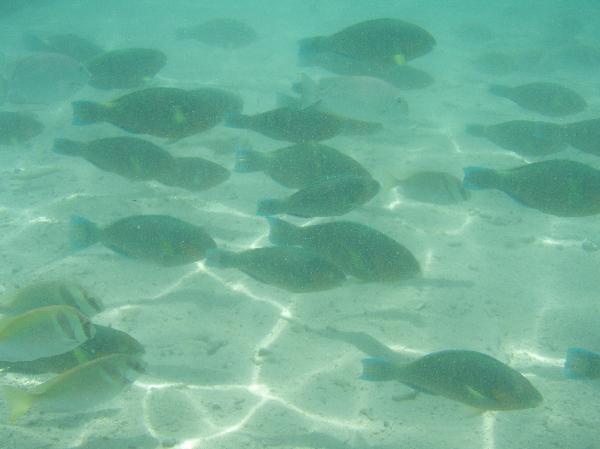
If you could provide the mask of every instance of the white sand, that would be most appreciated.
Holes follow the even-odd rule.
[[[566,349],[574,345],[600,351],[598,287],[599,252],[584,251],[583,242],[600,242],[597,217],[571,219],[554,217],[520,206],[499,191],[474,192],[470,202],[454,207],[437,207],[411,202],[388,190],[343,218],[367,224],[404,243],[422,263],[426,278],[440,281],[434,286],[351,283],[323,293],[295,295],[255,282],[236,270],[207,270],[200,264],[166,269],[128,260],[99,245],[75,254],[68,249],[67,226],[71,214],[80,214],[103,224],[128,215],[150,213],[168,214],[205,227],[224,246],[235,249],[266,245],[267,224],[253,214],[258,198],[283,196],[289,192],[261,174],[233,174],[229,181],[209,191],[195,194],[150,183],[134,183],[101,171],[82,160],[50,153],[53,137],[88,139],[125,134],[109,124],[72,128],[70,102],[48,108],[2,106],[4,110],[35,109],[47,130],[24,147],[0,147],[0,258],[0,280],[6,291],[40,279],[67,278],[81,283],[103,299],[108,309],[95,320],[128,332],[145,345],[148,371],[130,390],[96,411],[75,415],[28,415],[15,426],[0,422],[0,449],[142,449],[158,447],[224,449],[279,447],[424,449],[599,448],[600,386],[563,379],[561,368]],[[405,93],[411,109],[410,123],[370,138],[338,137],[326,142],[363,162],[377,177],[400,176],[421,168],[442,169],[460,176],[463,166],[511,167],[523,163],[523,159],[463,132],[466,122],[492,123],[519,118],[544,119],[485,92],[489,84],[544,80],[565,83],[585,95],[591,106],[573,120],[600,116],[600,85],[590,73],[568,69],[519,73],[501,77],[480,74],[469,63],[473,56],[488,48],[544,50],[539,30],[565,13],[562,2],[533,2],[526,12],[520,5],[492,8],[479,1],[388,2],[324,1],[241,2],[183,2],[105,0],[101,2],[59,1],[52,7],[23,11],[0,21],[1,52],[20,55],[19,35],[25,30],[81,33],[108,47],[147,46],[165,50],[170,60],[155,83],[176,86],[218,85],[242,93],[248,113],[272,108],[275,95],[297,79],[296,39],[330,31],[367,18],[393,16],[420,23],[438,39],[438,48],[414,63],[436,77],[433,87]],[[364,331],[393,347],[413,354],[453,348],[483,351],[523,372],[545,397],[543,405],[533,410],[475,415],[468,407],[439,397],[421,396],[412,402],[396,400],[411,390],[395,383],[370,383],[357,379],[363,354],[351,345],[292,330],[282,313],[319,327],[333,325],[343,330]],[[174,41],[174,28],[219,15],[244,19],[262,34],[259,43],[235,52],[213,49],[193,41]],[[253,133],[221,126],[167,147],[175,155],[200,155],[232,168],[232,152],[213,152],[202,143],[210,140],[247,141],[256,149],[275,149],[286,145]],[[495,36],[492,42],[463,42],[454,32],[464,23],[486,24]],[[582,3],[572,13],[587,26],[587,39],[600,18]],[[86,88],[77,94],[77,99],[111,99],[119,94]],[[570,149],[559,156],[600,166],[599,159]],[[44,379],[12,375],[2,377],[2,384]],[[309,68],[310,76],[326,75],[321,69]]]

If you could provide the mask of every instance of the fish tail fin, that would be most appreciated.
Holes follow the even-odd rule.
[[[279,199],[264,199],[258,201],[257,206],[257,210],[256,214],[260,216],[265,216],[276,215],[283,212],[283,201]]]
[[[317,83],[314,80],[304,73],[301,73],[301,80],[298,86],[301,97],[301,107],[306,108],[315,105],[320,101]]]
[[[396,366],[387,360],[380,358],[366,358],[362,360],[363,372],[359,378],[368,381],[385,381],[394,380],[398,378]]]
[[[30,410],[34,400],[34,396],[28,392],[13,386],[4,386],[3,388],[5,397],[9,410],[9,422],[13,424]]]
[[[240,173],[245,173],[263,171],[266,167],[266,157],[260,152],[237,146],[235,152],[235,160],[234,171]]]
[[[231,128],[240,128],[244,129],[249,127],[249,116],[244,115],[238,112],[229,112],[224,115],[224,125]]]
[[[312,57],[317,54],[322,52],[327,51],[326,44],[326,37],[322,36],[315,37],[307,38],[298,41],[299,48],[298,55],[298,64],[301,66],[306,66],[311,65]]]
[[[487,128],[483,125],[475,124],[467,124],[465,128],[466,133],[467,133],[473,136],[480,137],[484,137],[485,135],[485,128]]]
[[[302,230],[301,228],[278,218],[270,216],[267,216],[268,223],[270,227],[269,240],[272,244],[279,246],[295,245],[298,244],[301,238]]]
[[[494,95],[502,97],[508,97],[512,89],[510,87],[496,84],[494,84],[489,86],[489,92]]]
[[[226,268],[235,267],[236,263],[236,253],[227,250],[216,248],[212,248],[206,251],[205,258],[205,262],[208,267],[222,268]]]
[[[100,241],[101,235],[101,230],[95,223],[81,216],[76,215],[76,216],[71,217],[69,232],[69,238],[71,249],[78,250],[84,249]]]
[[[474,167],[467,167],[463,169],[464,173],[463,184],[464,188],[470,190],[478,190],[494,188],[498,185],[498,172],[494,170],[486,168],[472,166]]]
[[[76,101],[72,102],[73,112],[73,125],[82,126],[104,121],[104,118],[107,108],[106,106],[99,103],[88,101]]]
[[[594,363],[600,363],[600,354],[592,352],[588,350],[580,348],[568,348],[564,365],[564,372],[566,377],[570,379],[583,379],[592,377],[590,371],[590,366]]]
[[[53,144],[52,151],[57,154],[73,156],[79,156],[84,150],[86,146],[84,143],[68,139],[56,138]]]

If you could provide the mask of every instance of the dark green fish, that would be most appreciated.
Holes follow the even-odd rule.
[[[269,247],[252,249],[236,253],[220,249],[210,250],[207,254],[206,262],[208,266],[224,268],[236,268],[259,282],[275,286],[291,292],[299,293],[319,291],[333,288],[339,285],[345,280],[345,276],[341,270],[315,253],[304,248],[291,246],[292,247]]]
[[[537,407],[543,400],[542,396],[532,384],[520,373],[507,365],[488,355],[474,351],[460,350],[447,350],[429,354],[407,364],[400,364],[377,358],[368,358],[363,360],[363,370],[362,379],[372,381],[399,381],[418,391],[441,396],[460,402],[484,411],[491,410],[517,410]]]
[[[345,273],[365,281],[393,281],[409,279],[419,276],[421,272],[418,262],[409,250],[388,236],[367,226],[356,223],[345,221],[334,222],[300,227],[273,217],[269,217],[270,231],[269,237],[272,244],[283,246],[300,246],[311,250],[337,266]]]
[[[585,379],[600,380],[600,353],[593,352],[582,348],[569,348],[567,352],[564,367],[564,371],[567,378],[580,380]]]
[[[565,125],[565,129],[566,139],[570,145],[579,150],[588,153],[600,156],[600,119],[591,119]]]
[[[259,201],[257,208],[257,215],[269,216],[267,215],[287,214],[300,217],[315,217],[338,216],[347,213],[371,200],[379,191],[380,187],[379,183],[370,177],[354,176],[347,175],[330,178],[325,178],[283,199],[267,199]]]
[[[209,189],[218,185],[224,182],[229,178],[230,174],[228,170],[220,165],[205,159],[198,157],[177,157],[169,170],[163,171],[160,175],[156,177],[157,181],[165,185],[179,187],[191,191],[201,191]]]
[[[581,163],[568,160],[557,159],[538,162],[506,170],[495,170],[478,167],[470,167],[465,169],[464,184],[467,189],[496,189],[504,192],[521,204],[551,215],[570,217],[594,215],[600,213],[600,171]]]
[[[300,41],[300,59],[309,59],[312,55],[320,53],[336,53],[353,59],[385,64],[402,64],[425,54],[432,50],[436,44],[435,39],[424,29],[416,25],[401,20],[384,18],[365,21],[348,27],[332,35],[313,37]]]
[[[513,87],[498,85],[494,85],[490,87],[490,93],[511,100],[523,108],[532,111],[548,116],[559,117],[578,113],[584,110],[587,106],[586,101],[578,94],[572,90],[556,83],[544,82],[536,82]]]
[[[197,25],[178,29],[176,35],[178,39],[194,39],[211,46],[235,49],[246,46],[254,42],[258,36],[255,30],[248,25],[238,20],[226,18],[216,18]]]
[[[96,243],[100,243],[118,253],[130,258],[142,260],[164,266],[172,266],[188,264],[203,259],[207,250],[216,247],[214,240],[202,228],[169,216],[161,215],[140,215],[123,218],[103,228],[82,217],[78,216],[72,217],[70,233],[71,244],[74,249],[83,249]]]
[[[461,180],[447,173],[434,171],[422,171],[413,174],[406,178],[396,181],[396,185],[399,186],[403,195],[413,200],[427,203],[443,205],[457,204],[469,199],[470,193],[465,190]]]
[[[95,324],[95,328],[96,332],[94,336],[75,349],[66,353],[50,357],[46,357],[27,362],[0,362],[0,370],[28,374],[60,373],[79,365],[88,362],[97,358],[116,353],[141,356],[145,353],[144,347],[135,339],[125,332],[108,327]]]
[[[122,96],[106,104],[97,103],[86,101],[73,102],[74,124],[84,125],[101,122],[107,122],[134,134],[147,134],[176,140],[202,132],[212,128],[222,120],[227,113],[239,113],[242,108],[242,100],[236,95],[223,90],[210,88],[190,90],[185,90],[177,88],[159,87],[140,90]]]
[[[31,51],[63,54],[81,62],[85,62],[105,51],[93,42],[87,39],[72,33],[66,33],[64,34],[58,34],[45,37],[40,37],[34,34],[25,34],[22,38],[27,49]]]
[[[266,153],[240,148],[236,150],[235,172],[244,173],[262,171],[278,183],[289,188],[301,189],[307,187],[324,178],[348,175],[370,177],[369,172],[358,162],[352,158],[331,147],[315,143],[301,143]]]
[[[148,141],[132,137],[114,137],[98,139],[88,142],[81,142],[65,139],[55,139],[53,148],[54,152],[63,155],[81,157],[102,170],[114,173],[134,181],[154,179],[174,168],[175,160],[167,151]]]
[[[465,130],[473,136],[486,138],[497,145],[507,150],[512,151],[525,156],[544,156],[561,151],[567,148],[564,126],[552,123],[539,121],[521,120],[515,120],[492,125],[468,125]]]
[[[14,145],[23,143],[42,133],[44,126],[32,115],[27,113],[0,111],[0,145]]]
[[[89,83],[92,86],[99,89],[126,89],[140,87],[148,80],[155,76],[165,65],[168,57],[162,52],[158,50],[145,48],[129,48],[127,49],[113,50],[100,54],[85,64],[91,76]]]

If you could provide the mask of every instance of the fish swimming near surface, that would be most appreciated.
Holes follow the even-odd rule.
[[[494,95],[509,99],[514,102],[522,108],[548,116],[557,117],[570,115],[578,113],[586,109],[587,103],[584,98],[574,91],[559,84],[547,82],[536,82],[512,87],[497,85],[492,85],[489,92]]]
[[[326,290],[338,286],[345,281],[345,275],[340,269],[314,252],[300,247],[290,246],[292,247],[268,247],[252,249],[236,253],[220,249],[213,249],[208,252],[206,262],[208,266],[223,268],[236,268],[259,282],[275,286],[294,293],[302,293]]]
[[[356,176],[371,177],[370,173],[358,161],[331,147],[316,143],[307,142],[293,145],[268,152],[261,152],[240,147],[236,148],[234,171],[240,173],[248,173],[261,171],[283,186],[296,189],[305,188],[325,178],[349,175]]]
[[[600,119],[590,119],[564,125],[564,130],[566,137],[566,141],[573,147],[581,151],[598,156],[600,156]]]
[[[432,171],[418,171],[405,178],[396,180],[395,179],[394,184],[399,187],[403,195],[415,201],[426,203],[441,205],[446,205],[457,204],[465,201],[470,198],[470,193],[465,189],[461,180],[450,174],[444,172]]]
[[[583,380],[596,380],[600,379],[600,353],[594,352],[581,348],[569,348],[567,351],[564,367],[565,376],[570,379]]]
[[[41,134],[44,129],[44,125],[31,113],[18,112],[0,111],[0,145],[15,145],[24,143]]]
[[[201,42],[207,45],[218,47],[233,49],[241,48],[251,44],[257,40],[258,36],[257,32],[250,26],[245,23],[235,19],[227,18],[215,18],[200,24],[192,26],[180,28],[175,32],[178,39],[193,39]]]
[[[407,248],[388,236],[368,226],[348,221],[339,221],[300,227],[274,217],[268,217],[270,228],[269,240],[275,245],[290,246],[300,246],[311,250],[340,268],[345,274],[353,276],[364,281],[376,282],[387,281],[397,281],[418,277],[421,273],[420,265],[414,256]]]
[[[0,313],[14,315],[26,312],[37,308],[54,305],[65,305],[73,307],[78,310],[87,317],[91,317],[103,311],[104,307],[101,300],[75,282],[55,280],[49,281],[42,281],[29,284],[13,292],[8,293],[0,297]]]
[[[566,139],[566,131],[562,125],[547,122],[524,120],[515,120],[486,126],[475,124],[467,125],[466,132],[474,136],[485,138],[506,150],[513,151],[524,156],[528,156],[541,157],[561,151],[566,149],[568,145]]]
[[[23,37],[23,42],[26,48],[31,51],[62,54],[72,58],[80,62],[85,62],[104,52],[104,49],[88,39],[73,33],[56,34],[43,37],[32,33],[26,33]]]
[[[118,253],[129,258],[141,260],[164,266],[174,266],[188,264],[204,259],[207,250],[216,247],[216,243],[204,229],[171,216],[161,215],[135,215],[118,220],[104,227],[99,226],[83,217],[77,216],[72,217],[70,228],[70,234],[71,246],[79,251],[96,243],[100,243]]]
[[[230,172],[222,166],[206,159],[198,157],[175,157],[174,162],[169,169],[160,173],[156,178],[157,181],[165,185],[182,188],[191,191],[203,191],[216,186],[226,181],[230,176]]]
[[[144,134],[177,140],[211,129],[224,119],[227,114],[241,112],[243,102],[237,95],[221,89],[207,88],[188,90],[165,87],[143,89],[126,94],[106,104],[84,101],[73,102],[74,124],[80,125],[107,122],[124,130],[136,134]]]
[[[95,330],[89,319],[73,307],[64,305],[53,305],[34,309],[18,315],[0,319],[0,361],[28,361],[64,353],[77,347],[94,336]]]
[[[496,189],[504,192],[521,204],[548,214],[565,217],[591,216],[600,213],[600,171],[588,165],[569,160],[556,159],[532,163],[511,169],[497,170],[478,167],[466,167],[463,181],[465,188],[474,190],[485,189]]]
[[[378,358],[368,358],[363,360],[363,372],[361,379],[372,381],[398,381],[420,392],[440,396],[463,403],[481,410],[517,410],[538,407],[543,401],[542,396],[532,384],[520,373],[507,365],[488,355],[474,351],[460,350],[446,350],[429,354],[406,364],[401,364]]]

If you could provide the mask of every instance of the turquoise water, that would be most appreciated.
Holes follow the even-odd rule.
[[[71,215],[83,215],[103,226],[130,215],[163,214],[203,227],[222,248],[240,251],[269,245],[267,220],[255,215],[257,200],[284,197],[293,192],[261,173],[235,173],[216,187],[196,192],[151,181],[133,181],[99,169],[82,159],[60,156],[51,151],[55,137],[85,141],[133,134],[107,123],[74,127],[71,101],[106,102],[137,89],[100,90],[87,85],[51,104],[1,103],[0,110],[31,113],[45,126],[42,133],[26,141],[0,146],[1,284],[6,294],[37,281],[63,279],[81,284],[103,300],[105,308],[92,322],[127,332],[145,347],[146,372],[116,397],[88,410],[58,413],[33,410],[11,424],[6,399],[0,394],[0,449],[242,448],[469,449],[540,448],[599,449],[600,383],[567,379],[562,371],[566,350],[574,346],[600,352],[598,289],[598,216],[560,217],[526,207],[498,190],[472,190],[469,201],[446,205],[419,202],[390,187],[390,178],[402,178],[420,170],[440,170],[460,178],[464,167],[481,166],[504,169],[549,159],[569,159],[600,169],[599,156],[568,146],[551,156],[522,155],[464,131],[468,123],[492,124],[515,120],[546,121],[561,125],[600,117],[599,40],[600,7],[593,1],[478,2],[474,1],[272,1],[235,2],[54,0],[0,7],[1,67],[6,79],[17,61],[32,54],[23,44],[24,32],[44,36],[73,32],[107,49],[145,47],[163,51],[168,63],[142,87],[221,88],[241,96],[246,115],[274,109],[277,93],[289,93],[303,72],[315,80],[336,75],[318,66],[298,67],[298,39],[332,34],[350,25],[374,18],[398,18],[425,28],[438,42],[432,51],[407,63],[433,77],[431,86],[399,91],[409,108],[407,117],[384,122],[381,132],[367,135],[338,134],[324,143],[359,161],[383,185],[377,196],[342,217],[381,231],[409,249],[420,263],[424,279],[389,283],[363,282],[353,278],[335,289],[297,294],[258,281],[237,270],[213,267],[203,261],[167,267],[128,258],[98,244],[78,252],[69,247],[68,229]],[[369,336],[396,351],[402,361],[444,349],[468,349],[491,355],[523,374],[545,399],[536,408],[485,413],[443,397],[423,394],[406,401],[412,390],[397,382],[361,381],[361,360],[369,354]],[[237,146],[268,152],[290,145],[251,131],[221,124],[179,140],[136,134],[179,157],[203,157],[232,171]],[[550,81],[574,90],[588,103],[583,112],[550,118],[487,92],[491,84],[513,85]],[[176,40],[176,29],[220,17],[238,19],[256,30],[258,39],[240,48],[224,48],[193,40]],[[1,384],[31,389],[55,375],[1,372]],[[298,322],[317,330],[328,328],[361,333],[349,338],[306,330]],[[333,218],[285,218],[297,224],[328,222]]]

